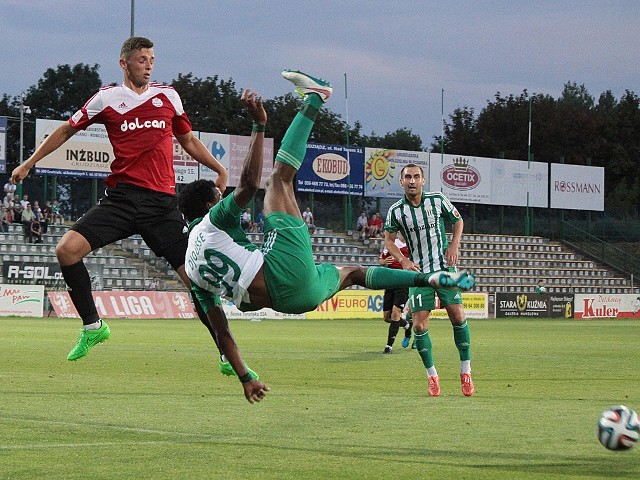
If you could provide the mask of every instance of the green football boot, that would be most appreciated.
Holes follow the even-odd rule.
[[[219,372],[226,376],[236,376],[236,374],[233,368],[229,362],[227,361],[223,361],[221,356],[220,358],[219,356]]]
[[[110,330],[106,322],[102,321],[102,324],[100,328],[96,330],[88,330],[83,327],[77,339],[76,345],[72,348],[67,357],[67,360],[74,361],[87,355],[91,347],[97,344],[105,341],[110,338]]]
[[[220,356],[219,359],[219,370],[223,375],[228,376],[237,376],[236,372],[228,361],[224,362]],[[252,370],[245,364],[248,372],[253,380],[257,380],[260,378],[258,374]]]

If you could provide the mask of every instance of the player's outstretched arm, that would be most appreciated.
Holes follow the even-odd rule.
[[[262,382],[251,378],[239,352],[237,345],[230,330],[226,316],[221,304],[211,308],[207,313],[210,322],[215,332],[219,345],[225,356],[237,374],[242,384],[245,396],[250,403],[259,402],[264,398],[270,388]]]
[[[243,209],[249,203],[259,188],[262,174],[264,143],[264,128],[267,122],[267,115],[263,105],[263,101],[261,97],[247,88],[243,93],[241,98],[246,110],[253,122],[254,126],[252,130],[251,142],[247,154],[240,177],[238,188],[234,192],[234,197],[237,204]]]
[[[11,182],[17,184],[27,176],[31,168],[39,161],[57,149],[73,136],[78,130],[70,125],[67,121],[57,128],[45,139],[31,156],[24,162],[13,170],[11,177]]]

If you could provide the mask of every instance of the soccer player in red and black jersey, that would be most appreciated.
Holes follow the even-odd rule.
[[[68,360],[75,360],[86,355],[92,346],[108,339],[110,335],[109,327],[99,317],[92,297],[90,280],[83,259],[90,251],[138,233],[157,256],[164,257],[172,266],[186,285],[191,286],[184,267],[188,238],[186,224],[177,207],[175,176],[173,166],[173,135],[190,156],[217,173],[216,186],[222,193],[226,188],[228,173],[194,134],[178,93],[171,87],[150,81],[155,60],[152,40],[141,37],[130,37],[122,46],[119,62],[125,76],[122,85],[104,87],[96,93],[65,123],[52,132],[28,159],[12,172],[11,182],[16,183],[24,179],[37,162],[60,147],[77,132],[85,129],[94,123],[104,123],[115,157],[111,165],[111,174],[107,177],[105,194],[98,204],[81,217],[62,238],[55,249],[72,300],[83,320],[83,328],[76,345],[68,355]],[[196,308],[204,324],[213,332],[202,310],[196,300]]]
[[[389,323],[387,343],[382,353],[391,354],[393,345],[401,327],[404,331],[404,338],[402,344],[403,348],[407,348],[411,337],[411,323],[402,318],[402,314],[408,300],[409,288],[392,288],[384,290],[383,307],[383,318],[386,323]],[[380,265],[395,269],[402,269],[401,265],[385,247],[380,254],[379,259]],[[399,233],[395,240],[395,243],[405,257],[409,257],[408,247]]]

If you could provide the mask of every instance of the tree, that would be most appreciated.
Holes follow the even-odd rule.
[[[180,74],[171,84],[181,96],[185,108],[193,125],[194,130],[216,133],[244,135],[250,135],[251,125],[247,122],[244,108],[240,99],[241,93],[236,88],[235,83],[232,79],[226,80],[220,80],[218,75],[204,79],[194,77],[192,73],[184,75]]]
[[[363,136],[361,141],[363,146],[367,146],[380,148],[406,150],[411,151],[423,151],[423,146],[422,141],[418,134],[414,134],[409,128],[400,128],[393,132],[389,132],[381,138],[374,133],[369,136]]]
[[[562,158],[568,164],[592,164],[606,167],[605,203],[619,211],[640,205],[640,100],[634,92],[628,91],[617,101],[610,90],[603,92],[596,101],[582,83],[566,82],[559,98],[555,99],[549,95],[523,93],[504,96],[498,91],[477,116],[475,110],[467,107],[455,109],[444,126],[444,147],[445,153],[527,160],[530,104],[532,113],[531,148],[535,161],[558,162]],[[97,65],[76,64],[47,69],[37,84],[27,89],[24,102],[32,108],[24,123],[25,157],[33,151],[35,135],[35,118],[66,120],[76,111],[102,86]],[[249,136],[251,128],[240,99],[241,92],[232,79],[223,80],[216,76],[200,79],[190,74],[180,74],[171,84],[180,94],[195,130]],[[402,127],[382,135],[363,135],[360,121],[348,126],[339,115],[324,107],[319,113],[310,138],[310,142],[341,145],[347,143],[347,131],[349,145],[418,151],[424,150],[422,140],[408,128]],[[269,117],[267,135],[274,138],[276,151],[288,126],[300,107],[301,99],[291,93],[284,96],[264,100]],[[11,171],[17,164],[19,156],[19,106],[22,99],[4,94],[0,98],[0,114],[10,117],[7,140],[7,172]],[[60,184],[77,203],[76,211],[79,216],[87,208],[91,198],[89,182],[68,177],[60,177]],[[43,183],[42,178],[32,174],[24,186],[26,192],[37,197]],[[430,147],[433,152],[440,152],[440,138],[436,136]]]
[[[50,68],[45,71],[43,78],[39,80],[36,86],[31,86],[28,90],[25,100],[30,106],[34,117],[49,119],[67,119],[80,109],[84,104],[102,85],[98,71],[100,66],[96,64],[92,66],[77,63],[75,66],[65,65],[60,65],[55,69]]]
[[[609,142],[612,148],[601,153],[607,156],[603,159],[607,166],[607,174],[605,178],[608,195],[607,199],[613,208],[627,211],[631,213],[638,213],[633,211],[640,202],[640,139],[638,133],[640,129],[640,98],[634,93],[627,90],[620,100],[618,104],[613,107],[613,115],[608,115],[608,120],[614,124],[609,124],[607,129],[610,133]]]
[[[24,158],[26,159],[35,149],[35,118],[66,120],[84,105],[86,101],[102,86],[98,71],[99,65],[78,64],[74,66],[60,64],[56,69],[48,68],[37,84],[29,87],[24,98],[24,104],[29,105],[31,113],[24,121]],[[61,203],[66,212],[73,212],[79,216],[91,206],[91,183],[71,177],[60,177],[59,191],[68,192],[66,198],[61,198]],[[8,175],[19,163],[19,124],[12,122],[9,129],[9,134],[11,149],[7,164]],[[44,177],[32,172],[23,186],[23,191],[34,199],[40,199],[43,204]],[[13,97],[9,107],[9,115],[17,118],[19,114],[20,97]],[[57,195],[57,192],[48,192],[48,196]],[[69,198],[74,198],[73,209]]]
[[[480,137],[484,156],[495,157],[502,156],[506,158],[527,160],[529,101],[529,94],[525,89],[520,95],[516,96],[512,94],[507,97],[501,97],[499,92],[495,95],[495,102],[489,102],[481,112],[478,119],[478,133]]]
[[[464,107],[455,109],[453,113],[449,117],[451,123],[445,123],[444,128],[444,142],[441,137],[435,137],[435,141],[431,145],[432,152],[440,152],[443,148],[445,153],[451,153],[467,155],[479,155],[480,148],[478,132],[478,127],[473,108]]]
[[[594,99],[587,91],[584,85],[578,85],[574,82],[567,82],[560,97],[557,102],[557,115],[554,127],[558,137],[558,154],[566,158],[569,163],[586,165],[595,153],[595,144],[600,132],[600,126],[593,112],[594,104]]]

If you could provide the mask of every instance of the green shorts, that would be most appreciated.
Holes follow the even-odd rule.
[[[424,287],[413,287],[409,289],[409,297],[408,301],[412,312],[423,311],[431,311],[435,309],[435,294],[437,293],[441,307],[456,304],[462,304],[462,294],[459,290],[438,288],[438,290],[430,286]],[[448,271],[454,272],[456,268],[449,268]],[[435,272],[429,272],[430,275]]]
[[[264,257],[263,272],[274,310],[284,313],[303,313],[313,310],[324,301],[337,293],[340,281],[338,268],[328,263],[315,265],[308,227],[302,219],[280,212],[274,212],[266,216],[264,224],[264,242],[262,246]]]

